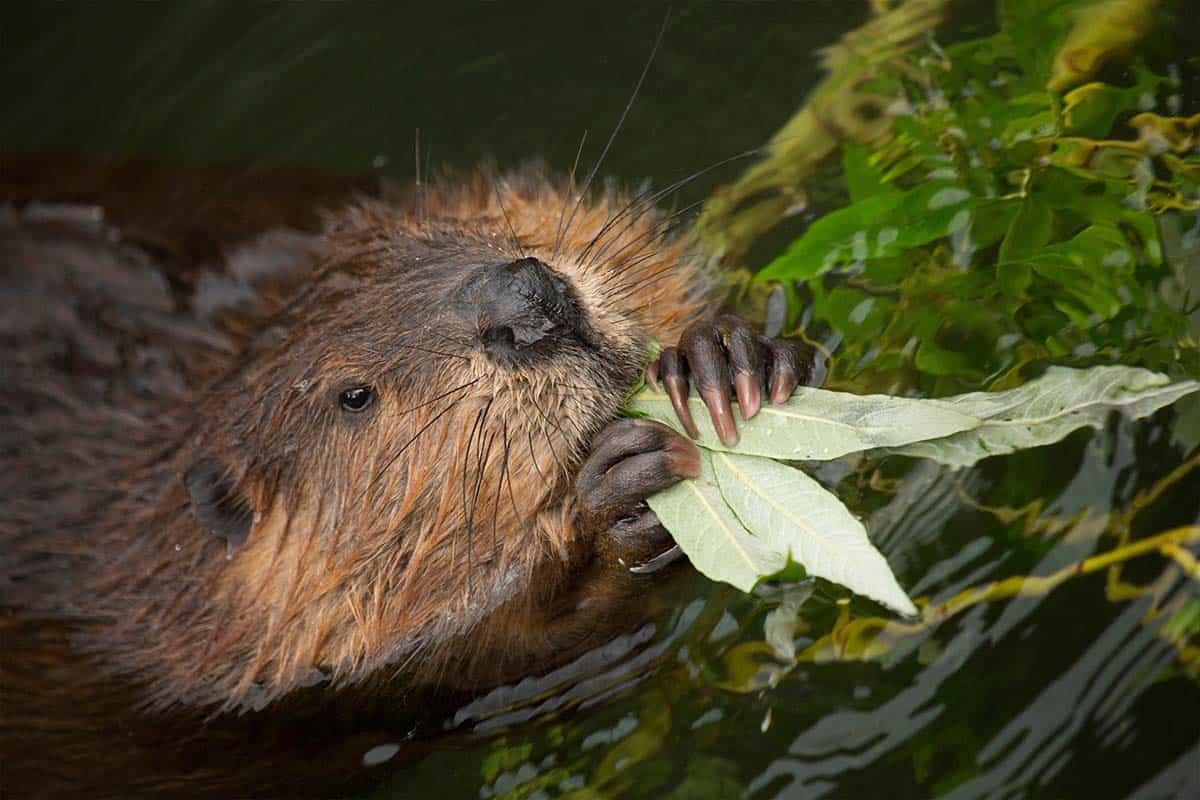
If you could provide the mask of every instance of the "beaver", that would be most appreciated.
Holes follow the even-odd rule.
[[[740,318],[710,312],[714,278],[652,196],[586,191],[534,167],[502,175],[487,169],[394,193],[355,187],[302,199],[322,211],[282,228],[269,214],[225,229],[205,220],[213,248],[150,224],[156,204],[105,203],[102,194],[64,195],[78,204],[34,202],[32,179],[8,194],[0,221],[4,350],[0,432],[0,592],[5,744],[100,708],[128,721],[183,711],[205,721],[266,713],[297,696],[405,697],[419,686],[474,693],[564,663],[635,624],[647,580],[679,551],[644,499],[699,471],[699,452],[688,437],[654,421],[619,417],[622,401],[642,376],[665,386],[687,431],[696,434],[685,396],[699,391],[723,440],[737,441],[735,414],[750,419],[764,402],[782,403],[809,374],[800,352],[786,341],[765,338]],[[269,191],[243,188],[240,204],[261,203]],[[674,342],[646,369],[651,341]]]

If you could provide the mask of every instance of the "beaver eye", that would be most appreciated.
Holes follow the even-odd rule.
[[[368,408],[373,402],[374,393],[371,387],[367,386],[359,386],[343,390],[339,397],[339,402],[343,410],[351,412],[361,412]]]

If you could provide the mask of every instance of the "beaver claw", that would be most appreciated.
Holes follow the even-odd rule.
[[[811,364],[801,358],[795,346],[783,340],[771,339],[753,330],[748,323],[736,316],[724,315],[711,322],[694,324],[687,329],[676,347],[665,347],[647,370],[647,382],[658,392],[660,377],[683,428],[695,439],[699,434],[687,403],[689,373],[709,411],[716,431],[722,442],[729,447],[737,444],[739,437],[731,406],[731,386],[737,399],[742,418],[749,421],[760,410],[764,386],[773,405],[787,400],[798,385],[810,378]]]
[[[583,519],[596,530],[605,532],[605,546],[615,549],[617,560],[640,572],[654,571],[678,555],[673,540],[645,504],[646,498],[686,478],[699,476],[701,455],[693,443],[667,426],[649,419],[620,419],[609,424],[596,436],[591,453],[581,469],[578,481],[578,495]]]

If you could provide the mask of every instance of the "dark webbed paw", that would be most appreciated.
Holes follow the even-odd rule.
[[[620,419],[609,424],[595,437],[591,454],[582,467],[578,481],[578,494],[582,519],[599,534],[598,547],[610,551],[616,560],[638,571],[651,571],[674,559],[678,552],[673,540],[645,504],[646,497],[700,473],[700,453],[693,443],[667,426],[654,421],[641,419]]]
[[[724,315],[711,322],[693,324],[684,334],[677,347],[665,347],[647,371],[647,382],[657,391],[661,380],[683,427],[694,438],[699,434],[687,403],[690,376],[709,411],[716,431],[722,442],[731,447],[738,442],[739,437],[730,399],[736,396],[742,419],[752,419],[761,407],[764,388],[771,404],[784,403],[798,386],[811,378],[811,358],[803,358],[795,345],[780,339],[771,339],[753,330],[748,323],[736,316]]]

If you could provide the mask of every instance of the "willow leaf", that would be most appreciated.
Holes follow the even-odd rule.
[[[740,442],[731,448],[723,445],[715,434],[707,408],[696,395],[689,396],[689,406],[700,433],[697,443],[706,449],[789,460],[829,460],[862,450],[897,446],[943,437],[978,426],[980,419],[940,401],[872,395],[859,395],[802,387],[785,403],[777,406],[765,404],[753,420],[739,422]],[[660,421],[683,432],[667,394],[647,389],[634,396],[629,403],[629,409]]]
[[[1084,370],[1053,366],[1042,376],[1014,389],[998,392],[977,392],[946,398],[942,403],[966,415],[981,418],[980,427],[937,439],[887,448],[886,452],[929,458],[956,467],[970,466],[983,458],[1056,442],[1081,427],[1101,428],[1110,412],[1119,410],[1134,418],[1144,417],[1200,389],[1200,381],[1171,382],[1167,376],[1143,369],[1123,366],[1103,366]]]
[[[918,612],[898,583],[882,554],[871,544],[863,524],[853,516],[841,501],[802,471],[765,458],[727,453],[713,453],[711,457],[718,485],[724,498],[743,525],[768,547],[804,567],[808,574],[828,579],[904,614],[914,615]]]
[[[761,578],[779,572],[787,564],[787,551],[774,548],[748,531],[730,509],[721,493],[713,470],[712,455],[707,451],[701,450],[701,475],[695,479],[682,481],[674,486],[649,498],[648,504],[696,568],[711,579],[729,583],[745,592],[749,592]]]

